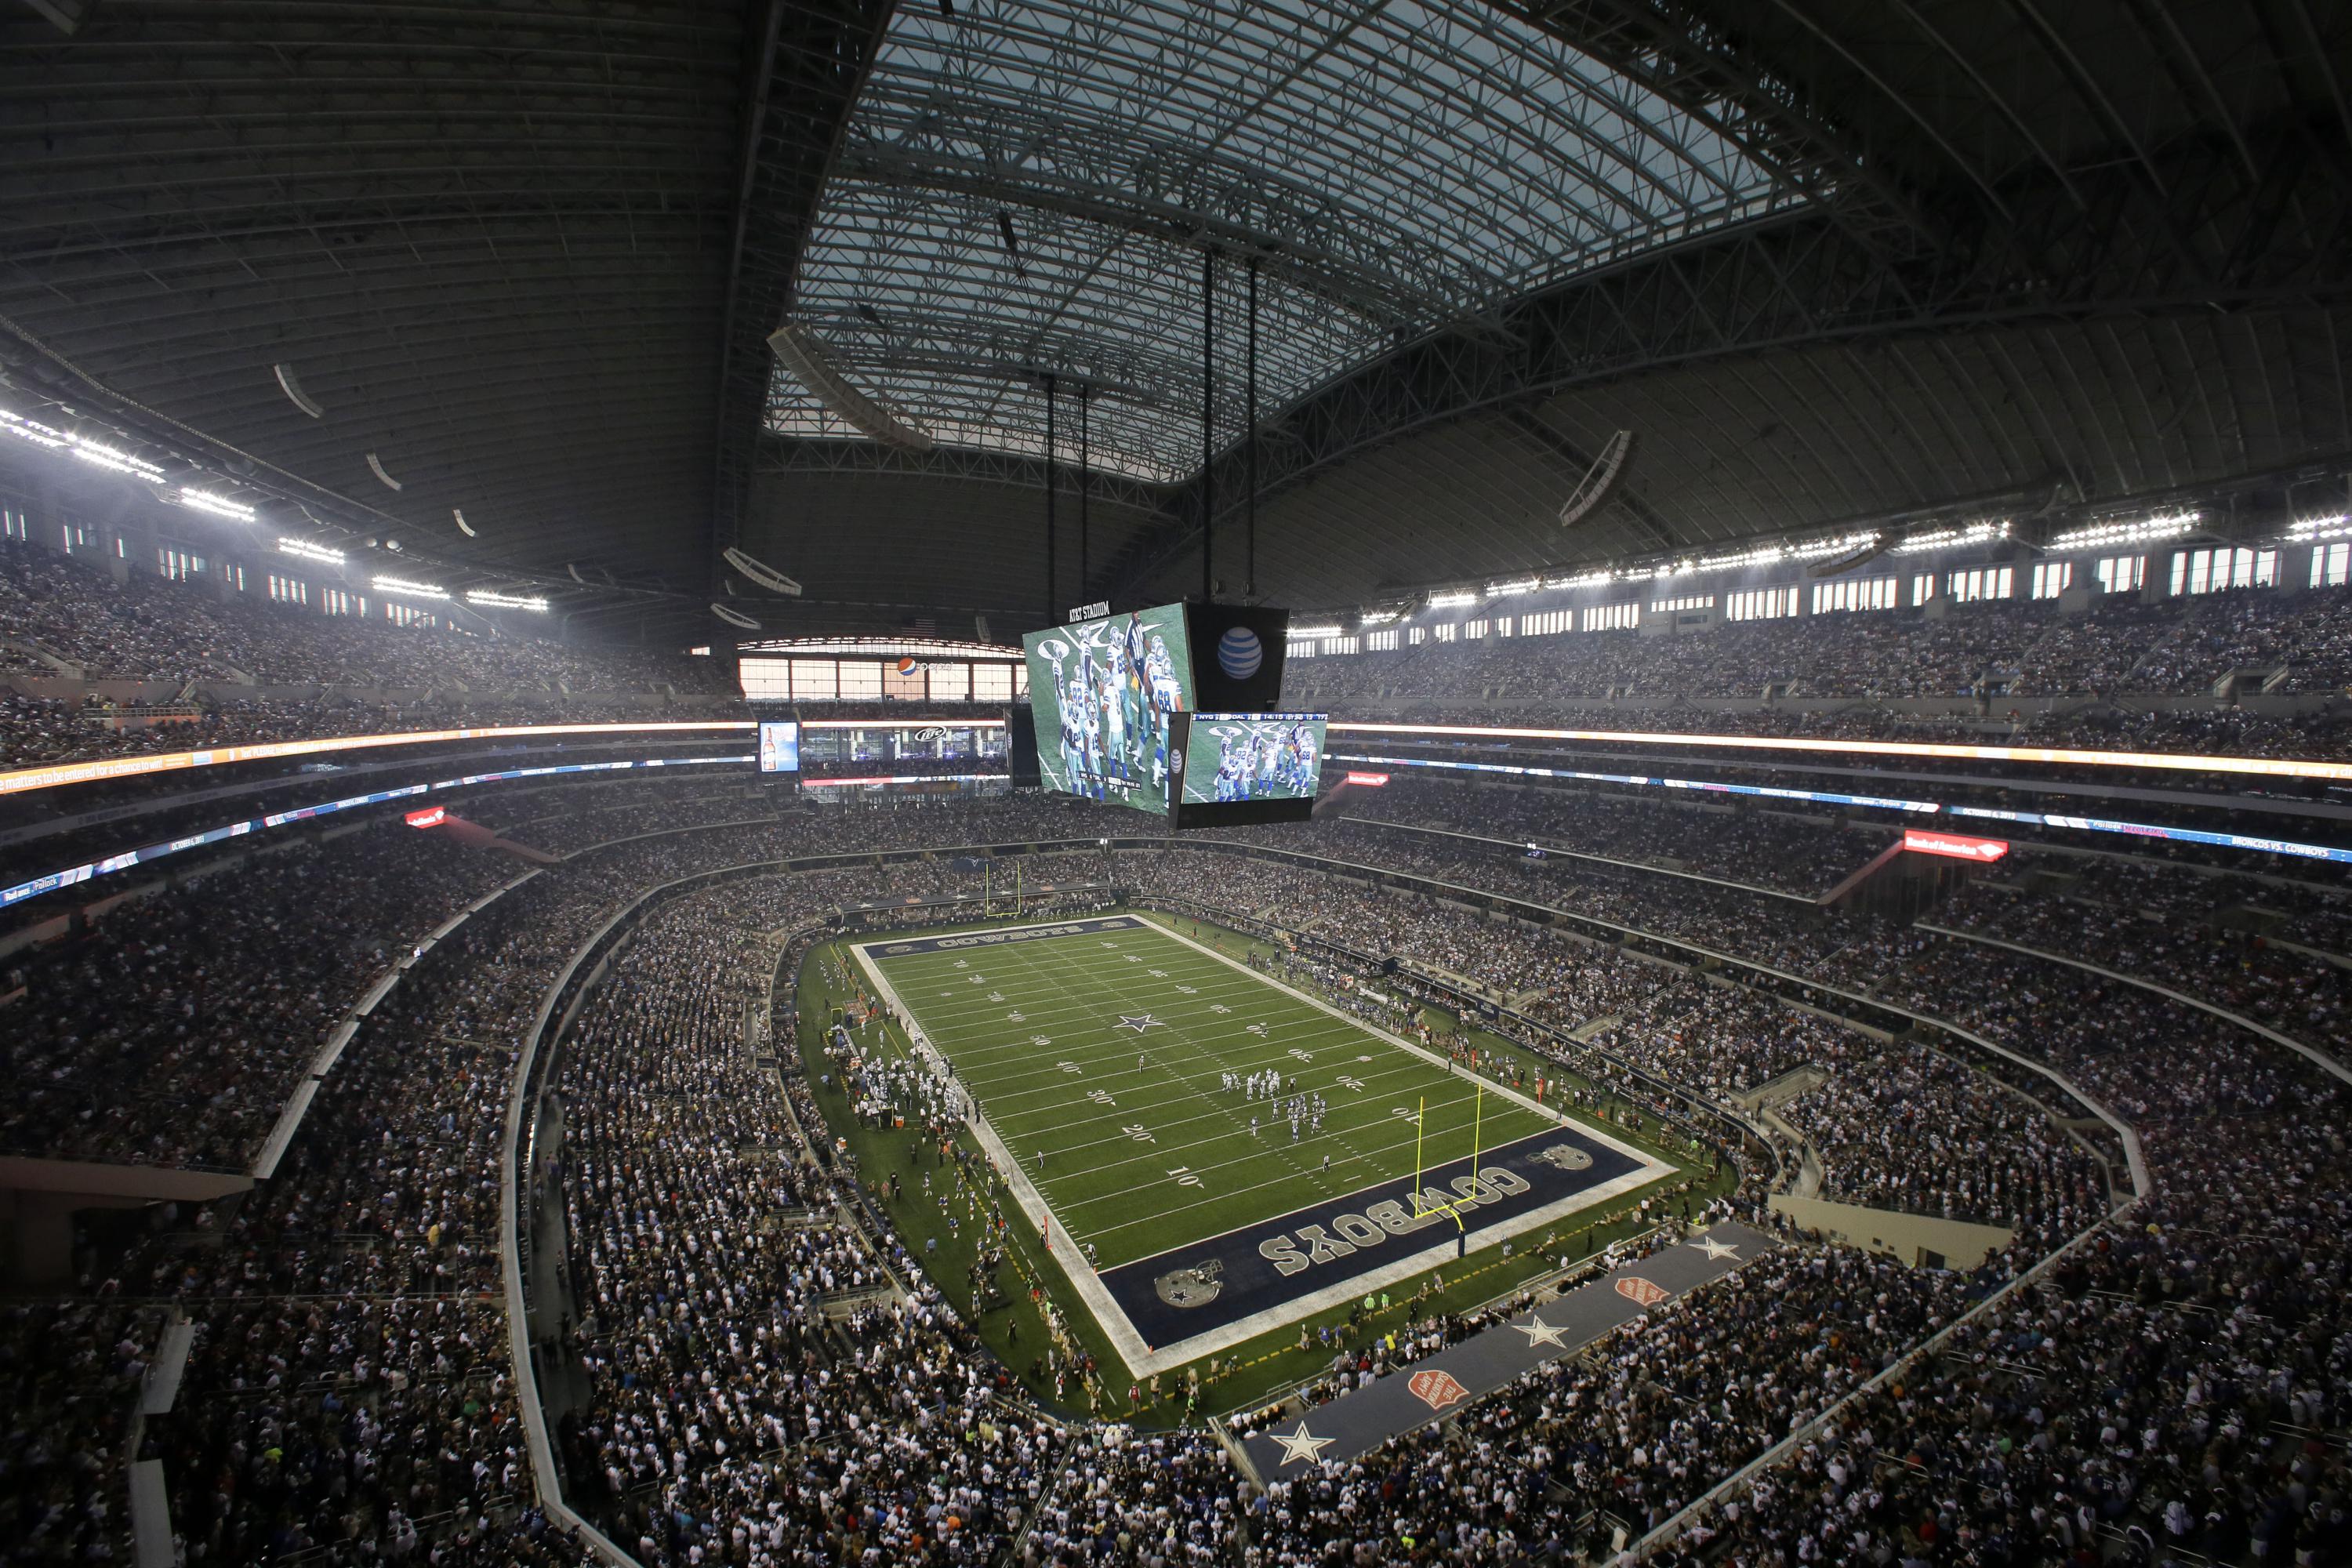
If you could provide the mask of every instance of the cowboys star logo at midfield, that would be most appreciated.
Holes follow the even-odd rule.
[[[1161,1300],[1179,1309],[1203,1306],[1216,1299],[1223,1288],[1223,1262],[1213,1259],[1196,1267],[1174,1270],[1157,1277],[1154,1282],[1156,1291]]]
[[[1151,1026],[1165,1026],[1155,1016],[1147,1014],[1140,1016],[1121,1016],[1118,1023],[1112,1026],[1118,1029],[1130,1029],[1139,1034]]]

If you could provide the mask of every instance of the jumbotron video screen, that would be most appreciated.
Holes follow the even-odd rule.
[[[1191,719],[1181,797],[1187,805],[1316,798],[1325,746],[1326,716],[1317,714],[1200,713]]]
[[[1171,718],[1193,708],[1194,694],[1184,606],[1172,605],[1031,633],[1024,637],[1042,781],[1050,789],[1164,815],[1170,808]]]

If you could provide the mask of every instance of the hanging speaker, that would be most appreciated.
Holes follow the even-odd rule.
[[[273,373],[283,392],[299,409],[313,419],[322,419],[325,411],[301,386],[290,363],[280,363],[273,366]]]
[[[799,597],[803,592],[801,584],[769,567],[737,548],[730,547],[722,552],[724,559],[739,572],[757,584],[777,594]]]
[[[1628,429],[1615,432],[1560,510],[1559,522],[1563,527],[1575,525],[1602,503],[1622,479],[1635,445],[1635,434]]]
[[[887,445],[919,451],[930,451],[936,443],[928,433],[906,421],[878,400],[851,384],[833,365],[822,344],[803,323],[787,323],[770,335],[767,342],[782,365],[834,413],[867,437]]]

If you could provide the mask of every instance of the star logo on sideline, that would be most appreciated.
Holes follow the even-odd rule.
[[[1735,1246],[1719,1242],[1709,1237],[1699,1237],[1689,1244],[1700,1249],[1709,1261],[1717,1261],[1727,1258],[1738,1258],[1738,1253]]]
[[[1318,1462],[1321,1450],[1334,1444],[1336,1439],[1313,1436],[1303,1419],[1295,1432],[1288,1435],[1271,1433],[1272,1440],[1284,1449],[1283,1466],[1297,1462]]]
[[[1565,1329],[1546,1324],[1538,1314],[1532,1314],[1526,1322],[1510,1325],[1517,1331],[1528,1336],[1529,1349],[1543,1345],[1566,1349],[1562,1337]]]
[[[1122,1016],[1114,1028],[1130,1029],[1139,1034],[1151,1026],[1160,1025],[1160,1021],[1147,1013],[1141,1016]]]

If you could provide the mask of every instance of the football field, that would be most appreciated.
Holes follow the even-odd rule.
[[[1118,915],[1006,930],[868,942],[854,951],[876,986],[909,1021],[917,1049],[966,1089],[975,1132],[1113,1342],[1139,1373],[1180,1364],[1335,1303],[1408,1279],[1474,1247],[1545,1225],[1669,1174],[1672,1168],[1588,1125],[1449,1068],[1444,1057],[1378,1030],[1137,915]]]

